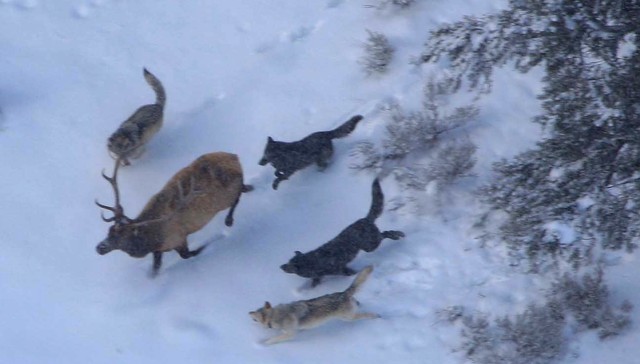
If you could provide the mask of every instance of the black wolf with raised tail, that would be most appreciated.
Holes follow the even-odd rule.
[[[356,272],[347,266],[356,256],[360,250],[371,252],[376,250],[384,238],[397,240],[405,236],[404,232],[392,230],[381,232],[375,224],[375,220],[380,216],[383,210],[384,197],[377,177],[372,184],[372,203],[367,216],[354,222],[342,231],[333,239],[314,250],[306,253],[296,251],[294,257],[280,267],[283,271],[312,279],[312,288],[320,283],[322,277],[328,275],[352,275]]]
[[[353,131],[358,123],[364,118],[360,115],[356,115],[334,130],[317,132],[311,134],[301,140],[293,142],[288,142],[276,141],[269,137],[262,157],[258,164],[265,166],[268,162],[276,169],[275,174],[276,178],[272,184],[273,190],[277,189],[280,182],[289,178],[293,173],[314,163],[322,170],[328,166],[328,163],[333,154],[333,148],[332,139],[345,137]]]

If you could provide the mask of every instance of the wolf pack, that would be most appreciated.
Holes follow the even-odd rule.
[[[187,237],[205,226],[219,211],[228,210],[224,225],[233,226],[234,212],[242,194],[252,191],[254,186],[244,184],[242,168],[237,155],[225,152],[214,152],[202,155],[171,177],[161,190],[151,197],[137,217],[127,217],[121,204],[117,177],[120,167],[131,165],[131,160],[140,157],[146,145],[162,127],[166,96],[164,88],[159,79],[145,68],[142,75],[156,94],[155,103],[140,107],[108,138],[107,149],[115,162],[112,174],[108,175],[103,171],[102,176],[112,187],[116,199],[113,206],[94,201],[102,209],[110,213],[110,217],[101,216],[104,221],[111,224],[106,238],[96,246],[97,253],[103,255],[118,249],[137,259],[152,254],[153,262],[150,276],[156,276],[161,268],[163,253],[173,250],[183,259],[195,258],[207,245],[191,250],[188,245]],[[296,251],[288,262],[279,266],[284,272],[310,279],[311,288],[317,286],[326,275],[355,276],[353,282],[346,290],[306,300],[302,300],[272,306],[268,301],[257,310],[249,312],[250,318],[267,328],[280,330],[280,335],[265,340],[264,344],[275,344],[292,338],[298,330],[312,328],[332,319],[351,320],[378,318],[377,314],[358,311],[359,302],[353,297],[374,269],[370,265],[358,272],[347,266],[360,251],[371,252],[378,248],[384,239],[399,240],[405,236],[403,232],[395,230],[381,231],[374,222],[383,213],[384,198],[379,179],[375,178],[371,188],[372,201],[368,213],[342,230],[335,238],[306,253]],[[277,141],[269,136],[259,165],[271,164],[275,169],[272,189],[277,190],[280,183],[288,179],[296,172],[314,164],[322,171],[327,167],[334,153],[333,140],[348,136],[364,118],[360,115],[355,115],[334,130],[315,132],[298,141],[291,142]]]

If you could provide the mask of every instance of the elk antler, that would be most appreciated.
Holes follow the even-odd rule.
[[[115,206],[113,207],[101,204],[96,200],[95,202],[99,207],[109,211],[113,212],[114,216],[110,218],[105,218],[102,212],[101,215],[102,219],[106,222],[116,222],[116,224],[129,222],[133,221],[124,214],[123,208],[120,202],[120,196],[118,187],[117,182],[117,175],[121,162],[121,158],[117,158],[115,162],[114,172],[112,177],[108,177],[103,170],[102,175],[111,185],[114,191],[115,197]]]

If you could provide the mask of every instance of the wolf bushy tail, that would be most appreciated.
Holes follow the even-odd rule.
[[[350,134],[355,129],[357,125],[364,117],[360,115],[355,115],[350,119],[337,128],[333,130],[326,132],[331,139],[337,138],[341,138],[346,136]]]
[[[353,282],[344,292],[347,296],[352,296],[358,291],[360,287],[367,279],[373,270],[373,266],[369,265],[360,271],[356,276]]]
[[[366,219],[373,222],[382,214],[384,205],[384,196],[378,178],[373,181],[372,188],[372,201],[371,206]]]
[[[160,106],[164,107],[166,100],[166,94],[163,86],[159,79],[150,72],[144,67],[144,77],[147,82],[152,88],[156,94],[156,104],[160,105]]]

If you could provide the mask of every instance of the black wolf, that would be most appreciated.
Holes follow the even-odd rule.
[[[276,141],[269,137],[265,148],[263,157],[258,163],[263,166],[269,163],[276,169],[275,174],[276,178],[272,184],[273,190],[277,189],[280,182],[287,179],[295,172],[306,167],[314,162],[319,166],[321,170],[328,166],[328,162],[333,154],[333,148],[332,139],[345,137],[354,130],[358,122],[362,120],[364,116],[356,115],[334,130],[317,132],[313,133],[299,141],[293,142],[288,142]]]
[[[303,253],[296,251],[294,257],[280,267],[283,271],[312,279],[312,288],[320,283],[321,278],[326,275],[352,275],[356,272],[347,266],[356,256],[360,250],[371,252],[378,248],[383,239],[387,238],[397,240],[405,236],[404,232],[392,230],[381,232],[375,224],[375,220],[380,216],[383,210],[384,197],[377,177],[372,184],[372,204],[366,217],[358,220],[347,227],[334,238],[313,251]]]

